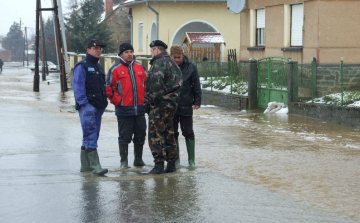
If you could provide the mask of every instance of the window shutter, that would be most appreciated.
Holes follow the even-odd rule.
[[[297,5],[292,5],[292,9],[291,26],[291,46],[302,46],[302,40],[303,20],[303,4],[295,4]]]
[[[257,12],[257,19],[256,17],[257,21],[256,20],[257,24],[256,28],[265,28],[265,9],[258,9]]]

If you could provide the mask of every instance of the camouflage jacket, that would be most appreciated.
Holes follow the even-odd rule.
[[[162,52],[154,57],[150,62],[151,66],[148,75],[146,87],[146,91],[145,100],[144,104],[148,105],[165,106],[170,106],[176,108],[178,103],[182,82],[182,74],[180,69],[175,62],[171,60],[167,52]]]

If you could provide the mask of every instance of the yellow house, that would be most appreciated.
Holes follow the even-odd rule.
[[[190,1],[186,0],[131,0],[125,0],[122,4],[122,6],[131,8],[132,42],[134,49],[136,55],[150,55],[150,50],[149,45],[152,40],[159,39],[163,41],[169,46],[176,44],[181,45],[183,39],[186,32],[212,32],[221,34],[226,45],[222,44],[220,51],[220,61],[227,61],[227,53],[228,49],[233,49],[240,50],[240,14],[232,14],[227,8],[227,0],[194,0]],[[206,47],[214,47],[213,43]],[[192,47],[205,47],[195,45]]]

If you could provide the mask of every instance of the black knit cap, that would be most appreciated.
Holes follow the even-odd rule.
[[[166,50],[168,46],[162,41],[160,40],[153,40],[150,44],[151,49],[153,47],[160,46],[165,48]]]
[[[129,43],[122,43],[119,47],[119,54],[117,55],[121,55],[124,51],[129,50],[130,50],[134,51],[133,46]]]
[[[106,45],[99,40],[93,39],[91,40],[87,43],[87,48],[92,48],[90,47],[97,46],[106,47]]]

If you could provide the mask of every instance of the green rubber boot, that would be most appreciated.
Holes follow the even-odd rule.
[[[189,166],[191,167],[195,166],[195,140],[188,140],[190,141],[186,141],[186,145],[188,154],[188,158]]]
[[[141,144],[134,144],[134,160],[133,165],[136,166],[145,166],[145,164],[142,159],[143,149],[143,145]]]
[[[130,168],[128,165],[128,144],[119,144],[119,147],[120,159],[121,157],[120,162],[120,167],[121,169],[125,169]]]
[[[102,175],[106,174],[108,171],[108,169],[103,169],[100,164],[99,159],[98,153],[96,149],[95,151],[94,151],[87,153],[87,156],[89,160],[90,164],[90,165],[93,169],[93,174]]]
[[[180,160],[179,147],[179,142],[180,141],[176,140],[176,145],[177,159],[176,160],[175,165],[177,168],[180,164]]]
[[[80,158],[81,164],[80,172],[94,171],[93,170],[93,169],[90,165],[89,159],[88,159],[87,155],[86,150],[81,150]]]

